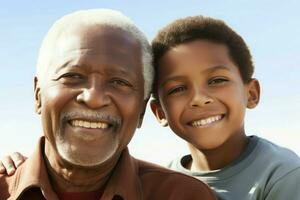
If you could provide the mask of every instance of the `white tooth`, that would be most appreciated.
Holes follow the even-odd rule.
[[[79,121],[77,120],[75,120],[74,123],[75,126],[79,126]]]
[[[206,120],[200,120],[199,123],[200,126],[204,125],[205,121]]]
[[[104,128],[108,128],[109,125],[106,123],[104,123]]]
[[[91,128],[97,128],[97,123],[93,122],[91,124]]]
[[[101,128],[104,129],[104,125],[105,127],[104,123],[101,123]]]
[[[85,128],[90,128],[90,123],[86,121],[85,121],[83,125]]]
[[[78,126],[82,127],[84,122],[80,120],[78,122]]]

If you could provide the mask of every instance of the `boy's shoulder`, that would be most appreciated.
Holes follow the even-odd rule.
[[[233,162],[221,169],[207,172],[199,172],[191,171],[183,167],[192,159],[190,155],[182,156],[173,160],[168,166],[170,168],[198,178],[206,182],[212,187],[220,198],[225,199],[269,199],[276,200],[283,199],[296,200],[300,199],[300,191],[298,188],[300,184],[300,159],[297,154],[290,150],[265,139],[255,136],[250,136],[249,144],[239,158],[233,161]],[[226,195],[223,191],[229,191]],[[253,191],[250,196],[249,191]]]
[[[174,170],[179,171],[192,176],[209,176],[213,174],[222,177],[227,177],[232,175],[232,173],[239,174],[238,172],[248,173],[252,173],[259,169],[262,171],[273,173],[273,177],[277,176],[281,176],[290,172],[297,169],[300,173],[300,159],[298,155],[294,152],[287,148],[278,145],[266,139],[256,136],[250,136],[250,141],[248,146],[239,158],[227,166],[222,169],[218,170],[217,174],[211,172],[207,174],[208,173],[196,173],[186,169],[183,166],[191,160],[191,155],[181,156],[173,160],[169,163],[167,167]]]
[[[300,159],[298,155],[296,153],[289,149],[278,145],[266,139],[261,138],[256,136],[253,136],[258,138],[258,146],[255,152],[256,156],[260,157],[266,161],[267,163],[279,166],[282,168],[296,168],[300,167]]]
[[[259,141],[257,151],[255,152],[257,157],[254,161],[253,166],[256,167],[256,172],[262,179],[265,183],[264,187],[264,191],[268,194],[269,199],[300,199],[300,192],[299,188],[300,180],[300,159],[298,155],[294,152],[288,148],[282,147],[272,142],[262,138],[259,138]]]

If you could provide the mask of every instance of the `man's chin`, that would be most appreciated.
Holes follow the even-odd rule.
[[[57,145],[57,148],[59,155],[63,160],[72,165],[80,167],[96,167],[101,165],[116,155],[117,151],[117,145],[112,149],[111,149],[105,153],[99,149],[99,152],[91,154],[92,153],[71,150],[71,146],[64,144],[60,144],[62,145]]]

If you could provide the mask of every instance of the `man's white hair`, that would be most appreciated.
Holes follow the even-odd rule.
[[[118,28],[132,35],[141,45],[143,69],[144,85],[144,99],[149,98],[151,91],[154,74],[152,63],[152,54],[150,45],[147,39],[143,33],[139,30],[132,20],[127,17],[118,11],[107,9],[92,9],[90,10],[84,10],[75,12],[64,16],[55,22],[46,35],[42,43],[39,53],[37,64],[37,77],[42,80],[44,75],[45,77],[45,72],[43,72],[43,68],[48,67],[51,63],[53,53],[54,49],[55,41],[57,38],[63,31],[65,27],[70,26],[72,27],[80,25],[103,25],[108,26],[114,28]]]

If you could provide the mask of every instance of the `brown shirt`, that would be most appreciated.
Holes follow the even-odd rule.
[[[104,190],[101,200],[186,200],[214,200],[216,199],[207,185],[189,176],[172,171],[153,164],[138,160],[129,155],[128,149],[125,149],[120,158]],[[0,175],[0,200],[41,200],[45,199],[50,200],[59,200],[51,185],[49,179],[43,156],[44,142],[44,137],[42,137],[37,148],[31,157],[28,158],[23,165],[19,167],[13,176]]]

